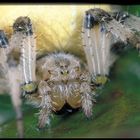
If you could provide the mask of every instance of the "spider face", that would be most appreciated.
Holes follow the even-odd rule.
[[[80,59],[79,61],[77,57],[76,59],[73,55],[63,53],[59,53],[57,54],[53,54],[49,56],[46,57],[46,62],[43,66],[44,71],[48,72],[50,76],[49,80],[50,79],[51,80],[64,82],[64,83],[68,81],[69,80],[78,78],[78,77],[80,73],[81,68],[80,67]]]
[[[26,16],[27,17],[21,17],[17,18],[13,25],[13,29],[15,33],[17,32],[21,32],[26,34],[27,35],[32,35],[33,33],[32,28],[32,24],[30,18]]]

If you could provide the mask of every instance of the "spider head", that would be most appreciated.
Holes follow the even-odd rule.
[[[33,33],[32,28],[32,24],[30,18],[26,16],[24,17],[20,16],[22,17],[18,17],[15,21],[13,25],[13,29],[15,33],[17,32],[21,32],[26,34],[27,35],[32,35]]]
[[[50,76],[50,80],[63,81],[63,82],[67,81],[71,79],[77,79],[80,74],[81,67],[80,66],[80,60],[72,55],[70,54],[60,53],[56,53],[58,54],[52,54],[46,58],[46,62],[44,66],[42,67],[44,71],[48,71],[48,72]]]
[[[71,63],[70,64],[70,60],[62,56],[63,57],[59,56],[55,59],[55,64],[58,70],[58,74],[62,81],[67,81],[70,73],[70,71],[69,67]]]
[[[67,59],[62,57],[62,59],[60,56],[59,58],[55,60],[56,67],[57,66],[60,70],[60,74],[64,76],[67,76],[69,73],[69,69],[68,68],[70,64],[70,60]]]

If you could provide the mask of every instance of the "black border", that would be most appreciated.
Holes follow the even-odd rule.
[[[10,5],[15,5],[15,4],[19,5],[23,4],[28,5],[34,5],[34,4],[38,5],[42,4],[40,5],[49,4],[59,4],[57,5],[62,4],[60,5],[65,4],[63,5],[72,4],[106,4],[121,5],[135,5],[140,4],[140,0],[14,0],[12,1],[8,0],[10,1],[6,0],[0,0],[0,5],[6,4],[7,6],[7,4]]]

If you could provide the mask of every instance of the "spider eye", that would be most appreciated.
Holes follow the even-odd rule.
[[[64,74],[62,70],[60,73],[63,74]]]
[[[63,68],[63,66],[60,66],[60,68]]]
[[[69,71],[67,70],[59,72],[63,75],[65,75],[69,74]]]

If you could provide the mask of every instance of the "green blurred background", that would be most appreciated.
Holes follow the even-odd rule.
[[[51,125],[44,130],[40,131],[36,128],[37,122],[37,115],[35,114],[39,111],[31,106],[27,105],[23,102],[22,110],[23,110],[24,117],[25,137],[34,138],[44,137],[49,138],[55,138],[53,137],[62,138],[78,138],[85,137],[89,138],[104,137],[111,137],[109,138],[118,137],[124,137],[122,138],[131,137],[140,137],[140,132],[139,134],[140,128],[140,58],[139,54],[137,50],[131,48],[121,54],[119,59],[115,63],[111,69],[109,82],[103,87],[103,89],[98,91],[99,96],[97,98],[97,103],[93,109],[93,118],[87,120],[81,110],[69,116],[68,115],[62,116],[54,114],[52,118]],[[17,137],[15,113],[12,107],[11,101],[9,95],[0,95],[0,138],[10,138]],[[140,15],[140,6],[138,5],[129,6],[121,6],[123,10],[128,11],[128,12],[138,16]]]

